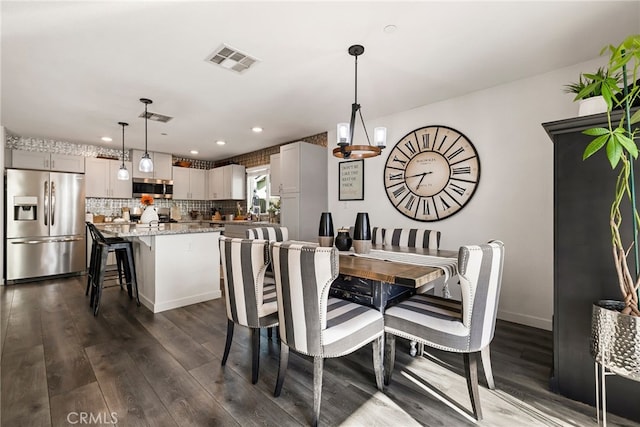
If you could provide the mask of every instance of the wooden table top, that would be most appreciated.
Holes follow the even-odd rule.
[[[340,253],[339,264],[339,270],[340,274],[407,286],[414,287],[419,287],[444,275],[443,269],[432,267],[375,259],[352,255],[344,253]],[[414,248],[383,247],[378,245],[373,245],[372,249],[382,250],[403,253],[409,253],[433,256],[448,257],[457,257],[457,251]]]

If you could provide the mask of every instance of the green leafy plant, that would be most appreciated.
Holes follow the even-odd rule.
[[[617,86],[619,77],[619,74],[611,77],[608,70],[601,66],[594,74],[588,74],[586,73],[580,74],[578,82],[572,83],[565,85],[565,93],[572,93],[576,94],[574,101],[602,95],[602,91],[611,86]]]
[[[599,90],[607,105],[607,127],[598,127],[585,130],[584,134],[594,137],[584,150],[583,159],[587,159],[600,150],[604,148],[612,170],[618,168],[614,199],[611,206],[610,214],[613,254],[620,288],[625,304],[623,313],[640,316],[638,305],[638,288],[640,284],[637,271],[631,271],[628,264],[628,255],[633,247],[637,270],[638,258],[638,225],[640,221],[635,203],[635,188],[631,159],[638,158],[637,134],[638,128],[634,127],[640,120],[640,109],[631,115],[631,107],[640,97],[640,88],[637,83],[640,60],[640,34],[627,37],[622,43],[616,46],[611,45],[603,49],[602,53],[609,51],[608,72],[583,75],[592,80],[577,93],[576,100],[587,98],[589,93]],[[634,243],[625,250],[620,234],[623,217],[620,207],[625,198],[631,201]],[[620,118],[614,119],[612,111],[617,108],[624,108]],[[619,86],[619,79],[610,77],[610,73],[622,74],[623,86]],[[627,83],[630,74],[632,84]]]

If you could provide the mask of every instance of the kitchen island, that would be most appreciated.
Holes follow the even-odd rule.
[[[139,293],[141,303],[155,313],[221,297],[220,280],[220,267],[219,238],[224,228],[214,225],[195,223],[169,223],[151,227],[140,224],[119,224],[111,223],[98,226],[105,235],[127,238],[133,242]]]

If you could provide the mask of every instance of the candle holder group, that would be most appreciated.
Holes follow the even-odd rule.
[[[353,246],[355,252],[359,254],[367,254],[371,249],[371,231],[368,213],[364,212],[359,212],[356,217],[355,225],[352,238],[347,228],[341,228],[338,232],[338,237],[334,239],[334,231],[332,217],[330,212],[322,212],[320,219],[318,238],[319,245],[325,247],[331,247],[335,244],[336,248],[341,251],[347,251]]]

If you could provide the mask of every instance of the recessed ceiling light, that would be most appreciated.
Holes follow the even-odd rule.
[[[263,131],[263,128],[258,126],[256,126],[252,128],[252,131],[256,133],[259,133]]]
[[[112,138],[110,137],[105,137],[107,136],[101,138],[101,140],[105,142],[111,142],[112,140]]]
[[[227,143],[223,140],[219,140],[215,142],[217,143],[215,144],[220,145],[224,145]]]
[[[196,155],[199,153],[197,150],[191,150],[190,153]]]

